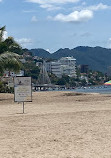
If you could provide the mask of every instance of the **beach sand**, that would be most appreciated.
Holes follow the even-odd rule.
[[[0,94],[0,158],[111,158],[111,95],[107,94],[81,94],[69,92],[33,92],[33,101],[25,103],[25,114],[22,114],[22,103],[14,103],[14,98],[13,94]]]

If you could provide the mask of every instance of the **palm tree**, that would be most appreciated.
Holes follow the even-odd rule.
[[[0,75],[2,75],[5,70],[7,70],[17,72],[20,70],[21,66],[21,62],[19,60],[20,55],[19,57],[19,55],[13,52],[10,51],[10,49],[11,48],[13,47],[14,43],[14,40],[11,41],[13,42],[8,45],[7,41],[10,41],[8,40],[12,38],[8,38],[5,40],[3,39],[3,35],[5,30],[5,26],[1,28],[0,29]],[[11,49],[12,51],[14,50]]]

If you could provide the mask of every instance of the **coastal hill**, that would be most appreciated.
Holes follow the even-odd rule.
[[[47,51],[43,49],[31,49],[30,52],[34,53],[32,54],[39,57],[55,59],[60,59],[58,58],[69,56],[73,56],[77,61],[77,65],[84,64],[90,65],[89,66],[89,68],[93,70],[104,72],[104,73],[107,72],[107,67],[110,66],[111,66],[111,49],[104,48],[100,47],[96,46],[98,47],[78,46],[80,47],[77,47],[73,49],[66,48],[64,49],[60,49],[53,53],[52,54]]]
[[[51,56],[51,54],[47,51],[43,49],[39,48],[40,49],[31,49],[30,52],[32,52],[33,55],[36,56],[44,58],[50,58]]]

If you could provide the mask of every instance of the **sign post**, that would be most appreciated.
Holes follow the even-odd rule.
[[[24,101],[23,103],[23,115],[24,113]]]
[[[14,101],[17,102],[23,102],[23,114],[24,112],[24,102],[31,102],[32,100],[32,90],[31,81],[31,77],[15,77],[14,80]]]

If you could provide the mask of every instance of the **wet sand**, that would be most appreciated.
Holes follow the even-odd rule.
[[[14,103],[13,98],[13,94],[0,94],[0,158],[111,158],[111,95],[95,94],[81,94],[69,92],[34,92],[33,95],[33,103],[25,103],[25,114],[22,114],[22,103]]]

